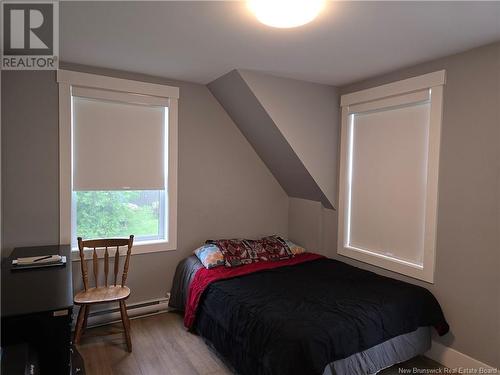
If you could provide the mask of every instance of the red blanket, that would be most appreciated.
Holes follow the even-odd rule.
[[[303,253],[289,259],[278,261],[259,262],[231,268],[227,267],[218,267],[211,269],[201,268],[197,271],[189,288],[188,296],[184,318],[184,324],[188,329],[192,328],[195,320],[196,314],[200,299],[203,293],[210,284],[216,281],[232,278],[260,271],[286,266],[290,266],[322,258],[322,255],[311,253]]]

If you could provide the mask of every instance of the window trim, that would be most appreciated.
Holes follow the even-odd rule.
[[[438,184],[440,141],[443,106],[443,87],[446,81],[446,71],[442,70],[423,75],[356,92],[341,96],[341,136],[340,159],[338,241],[337,253],[344,256],[431,283],[434,281],[438,195]],[[348,169],[349,155],[349,132],[351,115],[373,109],[394,107],[406,103],[417,103],[428,94],[431,106],[430,113],[426,196],[425,207],[424,246],[423,266],[421,266],[379,254],[348,246],[347,241],[347,213],[349,186],[349,173]]]
[[[149,99],[143,96],[149,97],[155,103],[168,100],[168,184],[167,190],[169,195],[168,214],[168,240],[150,241],[144,241],[134,245],[133,255],[139,254],[177,250],[177,201],[178,143],[178,110],[179,88],[170,86],[85,73],[66,70],[57,70],[57,80],[59,88],[59,168],[60,176],[59,183],[60,209],[59,216],[59,240],[61,244],[71,244],[72,182],[72,94],[73,87],[90,91],[93,89],[110,90],[126,96],[134,95],[138,100]],[[80,260],[78,254],[74,250],[72,260]]]

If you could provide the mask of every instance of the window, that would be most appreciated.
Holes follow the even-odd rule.
[[[82,238],[126,237],[132,233],[135,235],[135,242],[168,239],[165,212],[165,190],[110,190],[108,191],[75,191],[73,195],[74,207],[72,218],[76,226],[74,232]]]
[[[128,237],[131,233],[135,235],[136,253],[174,249],[176,245],[176,220],[177,102],[178,90],[170,87],[59,70],[58,77],[60,89],[61,197],[61,243],[70,243],[76,249],[76,238]]]
[[[167,147],[168,113],[167,101],[154,103],[146,98],[142,98],[142,104],[134,103],[134,97],[122,94],[118,96],[106,91],[74,88],[72,92],[72,122],[73,198],[72,212],[73,244],[76,248],[75,237],[94,238],[125,237],[134,233],[136,243],[147,240],[168,240],[168,220],[165,208],[168,203],[168,193],[166,181],[168,158],[166,154]]]
[[[439,151],[444,70],[382,86],[342,96],[341,168],[339,204],[339,237],[338,250],[339,254],[427,281],[432,283],[434,270]]]

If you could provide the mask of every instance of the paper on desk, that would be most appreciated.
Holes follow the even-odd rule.
[[[44,258],[46,256],[41,255],[40,256],[32,257],[27,257],[19,258],[15,260],[13,260],[13,264],[17,264],[19,266],[34,265],[39,264],[56,263],[61,262],[62,258],[60,255],[51,255],[50,258],[42,259],[40,258]],[[39,259],[41,260],[35,261],[38,259]]]

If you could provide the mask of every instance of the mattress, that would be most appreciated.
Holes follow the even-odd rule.
[[[329,363],[323,369],[323,375],[346,374],[373,374],[396,363],[402,362],[425,352],[430,348],[430,327],[422,326],[414,330],[391,338],[369,348],[365,349]],[[175,273],[169,304],[171,308],[183,311],[185,307],[190,285],[197,271],[203,266],[194,255],[180,262]],[[210,342],[213,336],[206,327],[214,327],[219,323],[213,317],[202,303],[199,314],[199,322],[202,328],[196,331],[216,349],[223,358],[230,358],[235,353],[226,353],[224,347],[220,345],[221,337],[218,338],[219,344]],[[226,338],[222,338],[223,341],[230,341],[232,336],[228,333]],[[234,368],[233,363],[229,362],[230,367]],[[217,332],[222,332],[219,328]]]

